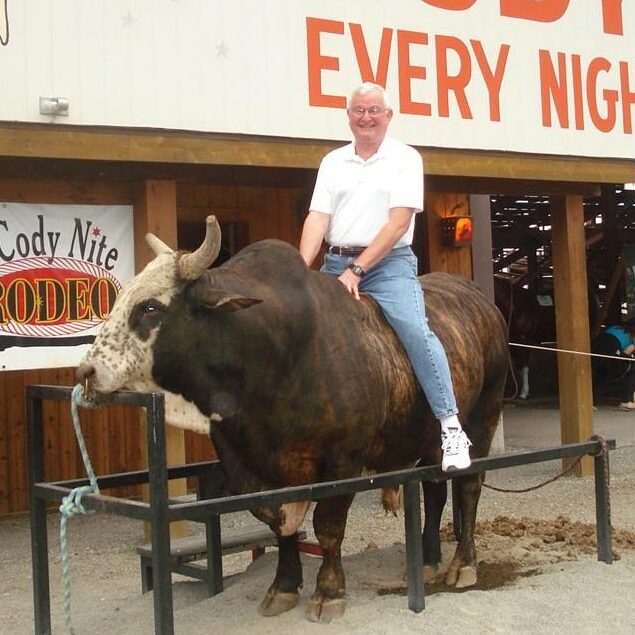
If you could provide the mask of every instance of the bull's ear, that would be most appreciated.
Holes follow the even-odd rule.
[[[225,295],[224,297],[220,298],[212,308],[217,311],[229,313],[241,310],[262,302],[263,300],[236,295],[230,296]]]
[[[219,311],[228,313],[241,310],[262,302],[262,300],[238,295],[234,295],[218,289],[208,288],[202,288],[197,284],[196,287],[191,289],[191,296],[194,303],[198,309]]]

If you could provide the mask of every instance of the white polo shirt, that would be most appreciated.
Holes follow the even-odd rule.
[[[330,152],[322,159],[309,210],[332,215],[325,239],[330,245],[345,246],[368,246],[388,220],[390,209],[397,207],[413,208],[417,214],[423,210],[424,182],[423,163],[420,155],[414,148],[386,136],[377,153],[365,161],[355,153],[354,142]],[[408,246],[412,243],[415,219],[414,214],[409,229],[394,247]]]

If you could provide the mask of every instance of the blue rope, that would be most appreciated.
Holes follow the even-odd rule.
[[[77,384],[73,389],[71,399],[71,409],[74,429],[90,485],[74,488],[67,496],[63,497],[59,510],[61,515],[60,530],[60,541],[64,595],[64,613],[67,630],[70,634],[74,635],[71,617],[71,594],[70,571],[67,536],[67,524],[69,519],[77,513],[84,514],[92,513],[84,509],[81,500],[85,493],[99,494],[100,492],[83,436],[81,428],[78,406],[89,408],[95,408],[98,404],[86,395],[81,384]]]

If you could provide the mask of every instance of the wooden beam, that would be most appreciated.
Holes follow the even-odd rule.
[[[452,175],[435,174],[429,171],[426,177],[426,191],[465,191],[474,194],[511,195],[554,195],[577,194],[587,197],[594,197],[600,194],[599,174],[592,171],[586,174],[590,182],[580,182],[571,173],[569,179],[557,180],[548,180],[549,176],[546,172],[547,168],[545,163],[545,170],[535,170],[529,165],[525,165],[526,173],[525,178],[502,178],[502,174],[492,175],[484,174],[480,176],[462,176],[462,172]],[[571,167],[567,162],[560,166],[560,174]],[[614,172],[612,176],[630,176],[630,173]],[[611,184],[626,182],[619,179],[611,180]],[[513,162],[522,162],[522,159],[509,158]],[[522,168],[518,165],[514,172],[522,172]],[[467,171],[467,164],[462,168]]]
[[[138,273],[155,256],[145,242],[145,233],[152,232],[168,245],[176,247],[177,241],[177,224],[176,183],[172,181],[159,181],[147,180],[140,184],[134,204],[134,232],[135,268]],[[168,466],[184,464],[186,460],[185,453],[185,435],[184,430],[166,426],[166,449]],[[169,481],[168,490],[170,498],[187,495],[187,484],[185,479]],[[173,539],[185,537],[189,532],[187,522],[170,523],[170,534]],[[142,455],[147,457],[147,434],[141,435]],[[150,524],[145,523],[146,538],[149,539]],[[142,413],[142,423],[145,428],[145,417]]]
[[[591,333],[591,340],[599,335],[603,323],[606,318],[616,292],[624,272],[625,267],[623,258],[619,257],[611,275],[607,288],[603,306],[602,307],[595,319]]]
[[[590,348],[583,201],[581,196],[553,197],[551,203],[554,279],[557,344],[558,348],[572,351],[589,352]],[[586,441],[593,435],[591,365],[589,356],[558,352],[558,369],[561,423],[561,439],[563,444]],[[587,476],[593,474],[593,462],[591,457],[585,457],[576,469],[578,475]],[[570,460],[565,460],[565,466],[570,465]]]
[[[300,168],[317,168],[324,154],[331,149],[343,145],[344,141],[220,134],[216,133],[115,128],[14,123],[3,122],[0,126],[0,157],[24,157],[126,162],[172,163],[190,165],[202,164]],[[501,152],[420,147],[427,174],[451,177],[473,178],[477,181],[484,178],[515,181],[524,180],[529,181],[593,183],[623,183],[635,181],[635,160],[552,156]],[[492,193],[463,185],[444,190],[478,193]],[[521,193],[531,193],[524,184]]]

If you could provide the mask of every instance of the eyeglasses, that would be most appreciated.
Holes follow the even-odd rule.
[[[367,112],[372,117],[377,117],[383,112],[388,109],[376,105],[367,108],[365,107],[359,106],[349,109],[349,112],[361,117]]]

